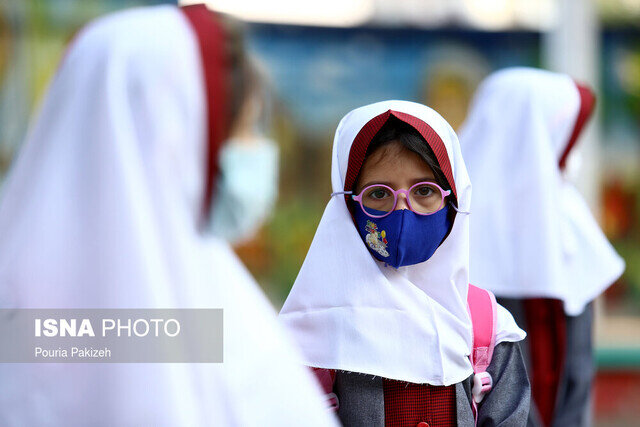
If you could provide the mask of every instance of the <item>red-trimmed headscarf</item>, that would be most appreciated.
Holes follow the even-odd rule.
[[[575,82],[569,75],[531,68],[510,68],[493,73],[479,87],[466,120],[460,132],[460,142],[473,186],[474,204],[470,221],[470,278],[473,283],[491,290],[499,297],[522,298],[554,298],[562,301],[566,314],[573,316],[580,314],[586,305],[612,284],[624,269],[624,263],[607,240],[584,199],[564,172],[569,158],[593,110],[595,98],[590,89]]]
[[[457,197],[457,192],[451,166],[445,146],[441,138],[428,124],[416,117],[399,111],[388,110],[372,119],[363,126],[356,136],[351,147],[349,154],[348,166],[345,180],[344,191],[353,191],[356,179],[362,167],[367,150],[373,138],[386,122],[392,116],[413,127],[425,140],[435,155],[438,163],[447,181],[451,187],[454,196]]]

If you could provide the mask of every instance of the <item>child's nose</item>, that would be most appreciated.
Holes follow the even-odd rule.
[[[409,208],[407,201],[406,195],[402,193],[401,193],[396,196],[398,197],[395,209],[394,210],[410,209]]]

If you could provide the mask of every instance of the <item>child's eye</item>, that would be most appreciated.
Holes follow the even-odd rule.
[[[424,185],[420,186],[414,190],[414,194],[415,194],[422,197],[428,197],[434,195],[436,191],[435,190],[434,188],[428,185]]]
[[[388,196],[388,191],[387,191],[383,189],[373,189],[373,190],[369,192],[368,197],[372,198],[373,199],[381,199],[387,196]]]

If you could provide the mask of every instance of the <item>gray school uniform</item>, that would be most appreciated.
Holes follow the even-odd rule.
[[[526,426],[530,403],[530,387],[519,343],[503,342],[496,346],[491,363],[487,370],[491,374],[493,381],[493,388],[479,405],[478,426]],[[344,426],[351,427],[385,426],[385,410],[382,378],[364,374],[342,371],[337,371],[334,388],[339,401],[338,415]],[[471,403],[471,392],[473,375],[465,380],[455,385],[456,391],[457,425],[461,427],[474,427],[474,419]]]
[[[581,315],[575,316],[566,316],[566,344],[565,358],[559,384],[552,422],[552,427],[583,427],[591,425],[590,408],[591,390],[593,379],[595,375],[595,364],[593,352],[592,332],[593,314],[593,303],[589,303]],[[526,313],[521,299],[498,298],[498,302],[510,311],[519,326],[526,331],[527,327]],[[532,398],[528,426],[533,427],[543,426],[537,407]],[[522,343],[523,356],[527,367],[531,366],[530,340],[526,339]]]

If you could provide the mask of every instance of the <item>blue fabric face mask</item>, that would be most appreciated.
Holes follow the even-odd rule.
[[[217,194],[214,200],[209,223],[209,232],[223,238],[231,243],[238,243],[251,237],[269,215],[276,200],[278,187],[278,148],[271,140],[261,139],[249,144],[230,141],[223,146],[220,152],[219,161],[221,175],[218,182]]]
[[[451,224],[448,213],[450,207],[446,207],[431,215],[420,215],[408,209],[397,210],[382,218],[374,218],[367,216],[358,205],[354,210],[354,217],[359,234],[375,258],[396,268],[424,262],[432,256],[450,230]],[[371,214],[377,214],[377,211],[372,211]],[[386,212],[379,212],[380,216]]]

